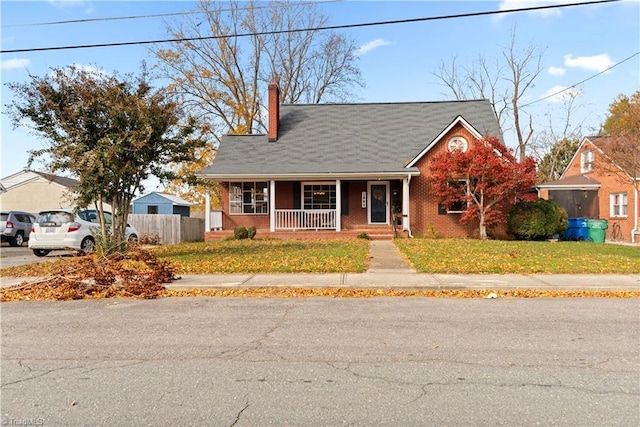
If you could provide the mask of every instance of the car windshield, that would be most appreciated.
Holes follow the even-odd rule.
[[[84,210],[79,212],[78,216],[83,220],[95,223],[99,223],[99,219],[97,210],[93,210],[89,209],[90,210]],[[112,215],[109,211],[104,211],[104,215],[105,223],[109,225],[112,221]]]
[[[3,213],[1,214],[0,215],[0,221],[7,221],[8,219],[8,214],[4,213]]]
[[[38,224],[43,225],[55,226],[59,226],[66,223],[74,222],[74,216],[72,213],[61,211],[50,211],[46,212],[41,212],[37,219]]]

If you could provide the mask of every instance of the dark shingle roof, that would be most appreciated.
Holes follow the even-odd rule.
[[[402,172],[406,163],[414,158],[460,116],[481,134],[502,137],[493,108],[487,100],[411,103],[343,104],[282,105],[278,141],[269,143],[266,135],[229,135],[222,138],[215,162],[201,172],[202,175],[265,174],[325,174],[387,172]]]
[[[574,187],[578,189],[583,188],[595,188],[600,187],[600,182],[588,175],[573,175],[575,176],[566,177],[559,180],[546,182],[538,185],[539,188],[551,189],[574,188]]]

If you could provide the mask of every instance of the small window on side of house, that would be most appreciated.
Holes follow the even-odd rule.
[[[447,211],[448,214],[455,214],[462,213],[468,208],[468,203],[461,199],[453,202],[448,206]],[[465,191],[465,181],[452,181],[447,184],[451,187],[455,187],[459,189],[460,195],[463,198]]]
[[[148,205],[147,208],[147,214],[158,214],[158,206],[156,205]]]
[[[611,193],[610,196],[610,217],[627,217],[628,213],[628,200],[627,193]]]
[[[592,171],[593,169],[593,163],[595,159],[595,154],[593,150],[589,150],[581,153],[581,173],[587,173]]]

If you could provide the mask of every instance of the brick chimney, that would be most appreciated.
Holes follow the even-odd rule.
[[[279,98],[280,92],[278,86],[274,78],[268,87],[268,142],[276,142],[278,138],[279,122],[280,117],[279,112],[280,101]]]

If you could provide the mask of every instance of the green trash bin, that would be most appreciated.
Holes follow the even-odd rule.
[[[608,221],[599,219],[587,219],[587,223],[588,241],[599,243],[604,243],[605,239],[606,231],[608,227]]]

